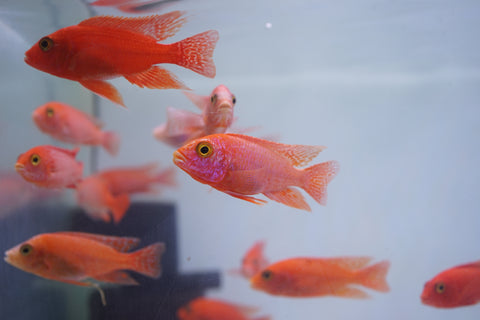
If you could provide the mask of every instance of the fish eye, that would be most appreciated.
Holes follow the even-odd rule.
[[[33,251],[33,247],[29,244],[25,244],[21,246],[19,252],[20,250],[20,252],[23,256],[27,256],[28,255]]]
[[[217,98],[217,94],[213,94],[215,95],[211,96],[211,102],[212,104],[216,103]]]
[[[233,96],[232,103],[235,104],[236,102],[236,98],[237,97]]]
[[[46,113],[47,117],[52,118],[54,116],[54,112],[53,108],[49,107],[46,109]]]
[[[445,284],[442,282],[440,282],[435,285],[435,291],[440,294],[442,294],[445,290]]]
[[[40,156],[37,154],[33,154],[30,159],[31,164],[34,166],[38,166],[40,162]]]
[[[53,46],[53,44],[54,44],[52,39],[48,37],[44,37],[39,41],[39,45],[41,49],[41,50],[45,52],[50,50]]]
[[[273,275],[272,271],[268,270],[264,270],[261,274],[261,277],[265,280],[269,280],[271,279]]]
[[[211,144],[207,142],[201,142],[197,145],[196,150],[197,154],[201,157],[205,158],[209,156],[213,153],[213,148]]]

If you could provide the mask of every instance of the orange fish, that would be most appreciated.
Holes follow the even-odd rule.
[[[173,36],[186,21],[183,12],[175,11],[166,14],[132,18],[104,16],[96,16],[81,22],[77,25],[64,28],[42,38],[25,53],[25,60],[30,66],[59,77],[77,81],[84,87],[124,107],[123,99],[117,90],[105,80],[124,76],[129,82],[142,87],[164,89],[172,88],[181,89],[189,89],[168,70],[155,65],[163,63],[175,64],[189,69],[207,77],[213,78],[216,72],[212,57],[215,46],[219,36],[217,31],[211,30],[171,44],[161,44],[157,42]]]
[[[175,172],[174,167],[159,171],[155,169],[159,166],[154,163],[142,166],[134,167],[123,167],[102,171],[97,174],[99,177],[106,181],[111,192],[115,195],[126,193],[129,194],[151,192],[153,191],[153,186],[157,184],[172,186],[176,186],[175,177]]]
[[[16,171],[26,180],[40,187],[53,188],[74,188],[77,183],[82,179],[83,164],[75,160],[79,147],[72,150],[63,149],[58,147],[47,145],[44,145],[35,147],[20,155],[19,156],[15,165]]]
[[[116,133],[108,131],[102,131],[100,122],[87,114],[68,105],[60,102],[51,101],[37,108],[32,115],[34,122],[41,131],[60,141],[77,145],[79,144],[86,145],[102,145],[110,154],[115,155],[118,151],[120,140]]]
[[[440,273],[426,283],[421,296],[422,303],[428,305],[439,308],[452,308],[477,304],[480,302],[480,261],[457,266],[444,271]]]
[[[82,180],[76,187],[76,196],[77,204],[93,219],[98,220],[102,220],[105,222],[111,222],[113,217],[114,224],[120,222],[123,218],[130,205],[130,199],[129,195],[125,193],[119,194],[114,194],[110,188],[108,182],[97,175],[92,175]]]
[[[368,257],[341,257],[339,258],[294,258],[281,261],[271,265],[251,278],[250,281],[253,288],[266,292],[272,295],[295,297],[316,297],[330,295],[349,298],[367,298],[368,294],[353,286],[360,285],[382,292],[389,292],[389,287],[385,280],[390,264],[388,261],[383,261],[373,265],[367,266],[372,259]]]
[[[117,8],[117,9],[126,13],[134,14],[150,12],[154,11],[159,10],[159,8],[167,3],[177,1],[179,0],[98,0],[89,4],[95,6],[112,6]]]
[[[214,299],[200,297],[191,301],[186,305],[177,310],[177,317],[181,320],[250,320],[248,319],[257,320],[268,320],[271,318],[267,316],[253,319],[249,316],[254,313],[259,309],[250,307],[236,305]]]
[[[95,286],[102,295],[102,301],[104,302],[103,292],[94,283],[84,282],[89,278],[104,282],[128,285],[134,285],[139,284],[123,270],[131,270],[152,278],[158,278],[161,274],[160,258],[165,250],[165,243],[156,243],[137,251],[130,253],[126,252],[140,244],[138,238],[107,236],[75,232],[57,232],[55,233],[46,233],[37,235],[5,252],[5,261],[10,264],[22,270],[44,278],[82,286]]]
[[[242,264],[241,269],[237,270],[232,270],[232,274],[238,274],[248,279],[249,279],[256,274],[267,267],[269,264],[268,260],[264,257],[263,250],[265,245],[265,241],[257,241],[247,252],[244,256],[242,260]]]
[[[225,133],[232,124],[234,119],[233,115],[233,111],[236,100],[236,98],[225,85],[218,85],[209,96],[204,96],[198,95],[188,92],[183,92],[194,104],[202,110],[202,115],[197,114],[186,110],[179,110],[172,108],[167,108],[167,122],[154,129],[154,137],[159,140],[172,146],[177,148],[183,145],[187,142],[207,135],[219,133]]]
[[[266,201],[249,196],[261,193],[270,199],[292,207],[309,211],[311,210],[301,193],[296,189],[290,187],[294,186],[302,188],[322,205],[326,204],[327,185],[337,173],[339,166],[337,161],[326,162],[302,169],[295,168],[305,165],[326,147],[318,146],[292,145],[277,143],[244,135],[234,134],[214,134],[192,141],[174,152],[173,161],[180,168],[189,174],[196,180],[235,197],[257,204],[265,203]]]

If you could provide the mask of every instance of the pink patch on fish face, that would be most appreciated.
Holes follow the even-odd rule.
[[[16,171],[26,180],[32,182],[39,182],[44,181],[48,178],[49,172],[48,165],[49,159],[40,154],[33,152],[29,152],[22,154],[18,157],[17,162],[15,166]]]
[[[59,111],[54,102],[50,102],[41,106],[34,110],[32,114],[33,121],[42,132],[51,133],[56,132],[60,124],[59,119]]]
[[[229,158],[221,144],[217,143],[215,139],[209,139],[208,137],[199,139],[193,141],[175,151],[173,157],[173,162],[180,168],[189,174],[195,179],[203,183],[217,183],[223,180],[227,172],[229,165]]]

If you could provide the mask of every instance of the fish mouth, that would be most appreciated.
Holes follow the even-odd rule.
[[[15,165],[15,170],[18,172],[23,172],[25,168],[24,164],[20,163],[17,162]]]
[[[223,103],[222,103],[218,106],[218,110],[226,111],[230,111],[232,109],[231,105],[227,102]]]
[[[183,167],[185,164],[187,160],[185,156],[180,152],[179,151],[175,151],[173,154],[173,160],[174,164],[180,167]]]

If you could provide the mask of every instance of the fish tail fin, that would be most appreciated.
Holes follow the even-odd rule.
[[[170,168],[164,170],[160,172],[154,177],[154,181],[165,185],[172,186],[176,186],[176,182],[175,178],[176,174],[176,171],[174,167],[170,167]]]
[[[112,202],[111,200],[110,208],[113,218],[114,223],[118,224],[123,218],[130,205],[130,198],[128,194],[122,194],[112,199],[114,200]]]
[[[119,135],[114,132],[110,131],[108,131],[103,133],[102,142],[102,146],[113,156],[115,156],[118,152],[120,144],[120,139]]]
[[[217,30],[210,30],[205,32],[204,32],[185,39],[174,44],[173,45],[177,47],[181,53],[175,63],[180,66],[187,68],[202,75],[210,78],[214,78],[216,74],[216,70],[213,58],[213,52],[219,37]]]
[[[339,169],[339,163],[336,161],[330,161],[322,163],[304,169],[305,175],[304,190],[321,205],[326,205],[327,193],[327,186],[330,181],[334,178],[337,173]]]
[[[144,275],[149,277],[156,278],[160,277],[162,272],[161,263],[161,257],[165,250],[165,244],[161,242],[158,242],[132,253],[133,261],[133,270]]]
[[[369,288],[382,292],[388,292],[390,289],[388,284],[386,281],[386,276],[388,272],[390,265],[390,261],[386,260],[360,270],[359,271],[359,275],[361,280],[361,284]]]

